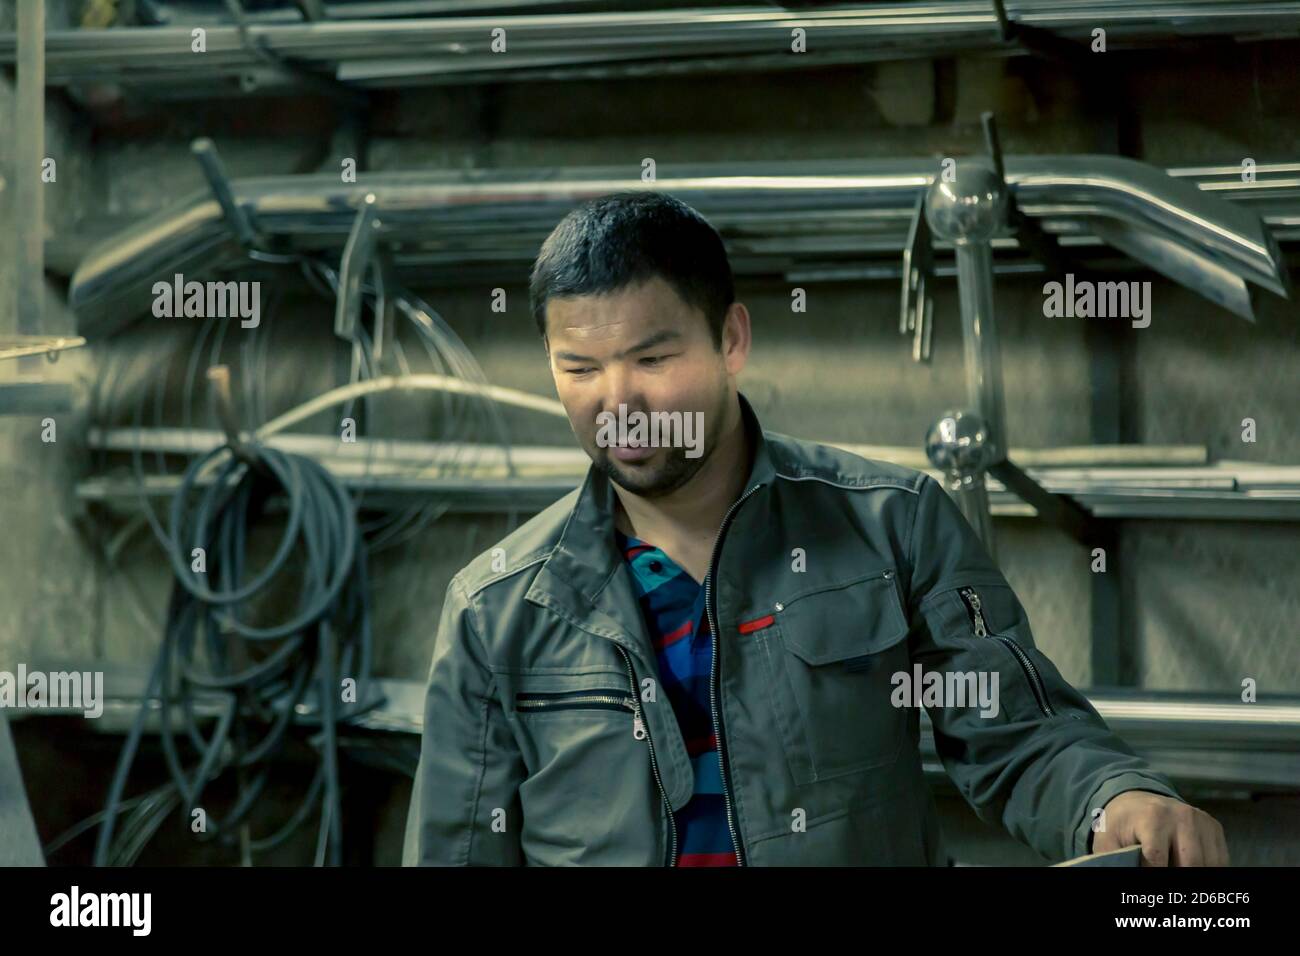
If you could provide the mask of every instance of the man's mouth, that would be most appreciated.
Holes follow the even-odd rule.
[[[622,462],[635,462],[645,460],[653,455],[656,449],[647,444],[638,445],[610,445],[609,450],[613,457]]]

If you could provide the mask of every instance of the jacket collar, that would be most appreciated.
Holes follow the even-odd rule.
[[[641,613],[629,615],[628,611],[638,607],[615,537],[616,495],[608,476],[591,466],[557,544],[527,593],[527,600],[549,608],[583,629],[615,640],[644,656],[650,645],[645,638]],[[775,477],[770,445],[748,400],[738,393],[742,419],[749,436],[752,458],[746,492],[758,484],[769,484]]]

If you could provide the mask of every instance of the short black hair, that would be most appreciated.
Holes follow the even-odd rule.
[[[530,305],[540,333],[545,339],[547,299],[611,293],[657,276],[668,282],[683,301],[701,311],[707,317],[716,347],[721,347],[724,318],[734,299],[734,281],[724,245],[716,229],[695,209],[668,194],[651,191],[626,191],[589,200],[567,214],[544,241],[532,270],[530,282]]]

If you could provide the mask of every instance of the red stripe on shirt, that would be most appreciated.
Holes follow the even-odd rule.
[[[693,632],[694,622],[688,619],[679,627],[670,633],[655,641],[655,647],[659,649],[665,648]]]
[[[717,749],[716,734],[711,733],[706,737],[701,737],[691,738],[685,741],[687,751],[690,757],[694,757]]]
[[[738,866],[735,851],[719,853],[693,853],[680,855],[677,862],[677,867],[703,867]]]

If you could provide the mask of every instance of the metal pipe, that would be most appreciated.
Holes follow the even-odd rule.
[[[485,459],[466,468],[463,462],[444,470],[436,459],[422,464],[402,462],[390,465],[360,463],[352,456],[322,457],[320,462],[351,488],[379,489],[385,496],[366,494],[366,507],[409,505],[412,496],[437,496],[457,511],[486,513],[539,511],[580,485],[583,469],[571,473],[560,468],[548,468],[510,479],[505,468],[492,470],[493,452],[487,447],[475,453]],[[1300,483],[1287,490],[1260,492],[1245,490],[1210,490],[1192,487],[1128,489],[1085,488],[1057,489],[1044,477],[1044,483],[1050,490],[1068,494],[1094,518],[1300,521]],[[179,487],[179,475],[150,475],[140,484],[136,478],[91,477],[77,482],[76,497],[129,511],[138,506],[141,494],[149,498],[170,497]],[[991,478],[984,479],[991,512],[996,517],[1036,518],[1037,510]],[[946,481],[946,472],[928,471],[935,480]]]
[[[659,189],[692,204],[719,228],[737,259],[769,256],[764,239],[780,249],[798,235],[807,255],[846,246],[858,254],[901,249],[915,203],[935,178],[933,159],[899,161],[711,164],[683,166],[677,175],[647,184],[620,168],[449,171],[369,174],[364,184],[342,184],[336,176],[291,176],[233,180],[234,201],[248,210],[264,234],[299,252],[341,251],[365,194],[373,192],[384,241],[400,240],[404,248],[393,256],[398,269],[438,256],[461,271],[474,262],[528,262],[554,223],[580,201],[626,189]],[[1192,262],[1215,264],[1244,280],[1284,294],[1287,288],[1283,255],[1257,213],[1200,190],[1194,183],[1133,160],[1101,156],[1006,157],[1008,183],[1024,213],[1078,234],[1096,216],[1176,243]],[[142,314],[152,299],[149,290],[159,276],[233,266],[246,260],[246,252],[227,233],[220,206],[206,193],[198,193],[92,247],[76,270],[68,295],[88,337],[108,334]],[[422,242],[453,251],[420,252]]]
[[[752,66],[755,57],[766,57],[772,66],[809,67],[849,54],[858,61],[976,51],[1005,55],[1026,52],[1024,47],[1003,41],[993,6],[982,0],[950,0],[929,3],[853,4],[794,10],[757,6],[622,12],[525,14],[273,24],[209,25],[204,70],[191,69],[189,27],[126,27],[105,31],[65,30],[50,34],[51,83],[103,81],[156,86],[158,93],[220,88],[212,80],[239,78],[260,65],[256,50],[353,82],[391,85],[394,60],[402,60],[407,82],[474,81],[489,78],[520,80],[566,73],[571,63],[584,64],[606,76]],[[1300,2],[1127,0],[1023,0],[1012,7],[1016,24],[1066,40],[1087,40],[1098,22],[1106,24],[1109,49],[1142,48],[1195,37],[1216,36],[1246,40],[1295,35],[1300,18]],[[814,40],[805,56],[788,56],[790,30],[804,28]],[[510,39],[510,57],[495,56],[486,24],[504,29]],[[0,63],[12,53],[9,38],[0,36]],[[272,82],[295,82],[292,77],[278,76]]]
[[[1005,410],[996,319],[993,304],[993,279],[990,240],[1006,227],[1008,196],[1001,176],[982,162],[956,163],[950,180],[946,175],[935,179],[926,192],[925,215],[932,233],[953,243],[957,261],[959,294],[963,333],[963,348],[968,406],[979,412],[986,431],[985,459],[980,466],[986,468],[1004,459],[1009,440],[1005,428]]]
[[[0,336],[0,360],[44,355],[52,361],[63,351],[84,346],[87,341],[81,336]]]
[[[1179,692],[1151,692],[1136,694],[1126,691],[1095,689],[1088,692],[1090,701],[1106,721],[1127,740],[1139,740],[1144,744],[1171,743],[1203,747],[1300,752],[1300,702],[1294,696],[1246,704],[1238,697]]]
[[[1272,487],[1300,491],[1300,466],[1269,466],[1243,463],[1240,467],[1204,466],[1208,456],[1204,446],[1099,445],[1040,449],[1011,449],[1011,455],[1053,489],[1128,486],[1165,487]],[[339,443],[336,437],[294,433],[283,430],[303,420],[298,414],[273,433],[261,432],[258,439],[271,446],[305,456],[425,462],[472,453],[478,456],[478,463],[506,468],[507,452],[498,446],[359,437],[355,443]],[[221,432],[203,429],[94,427],[87,430],[87,447],[106,451],[129,452],[136,450],[184,454],[202,454],[223,443]],[[590,462],[582,450],[573,446],[510,446],[508,457],[520,468],[547,467],[580,476]],[[886,446],[824,442],[849,453],[921,469],[928,467],[924,453],[910,446]],[[558,402],[544,411],[560,419],[565,416]],[[340,402],[357,397],[349,393]]]
[[[990,248],[987,243],[962,243],[956,247],[959,294],[963,333],[963,350],[968,402],[980,411],[989,427],[991,464],[1002,459],[1009,440],[1005,428],[1005,403],[1002,385],[1000,356],[992,293],[993,289]]]
[[[15,281],[17,331],[18,335],[39,335],[43,332],[45,219],[43,171],[44,154],[45,42],[45,0],[29,0],[18,5],[18,45],[16,88],[16,129],[23,132],[16,139],[15,172],[16,186],[15,213],[18,224],[18,260]],[[29,357],[19,359],[19,373],[31,371],[37,360]]]

